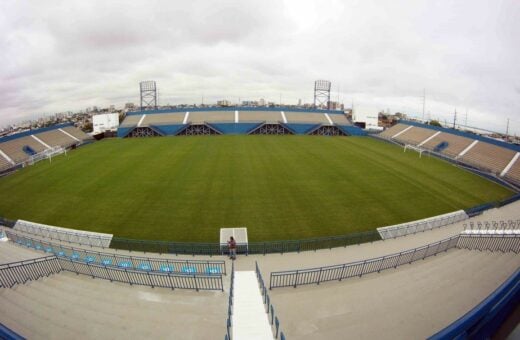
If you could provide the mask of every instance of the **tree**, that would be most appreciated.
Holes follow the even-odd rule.
[[[441,127],[441,124],[436,120],[430,120],[429,123],[429,125],[434,126]]]

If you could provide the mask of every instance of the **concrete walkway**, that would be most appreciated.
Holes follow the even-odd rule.
[[[255,272],[253,271],[236,271],[235,274],[234,293],[235,291],[232,320],[233,340],[272,340],[273,336],[263,302]]]

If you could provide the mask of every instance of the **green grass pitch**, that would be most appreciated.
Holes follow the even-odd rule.
[[[51,163],[44,161],[0,179],[0,215],[12,219],[23,219],[59,226],[109,233],[127,238],[197,242],[217,242],[220,227],[247,227],[250,241],[296,239],[345,234],[437,215],[511,196],[511,191],[443,161],[428,157],[419,158],[417,153],[366,137],[270,136],[203,136],[105,140],[92,144],[53,159]]]

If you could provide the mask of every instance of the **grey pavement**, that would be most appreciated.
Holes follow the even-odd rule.
[[[436,256],[394,269],[338,282],[323,283],[319,285],[279,288],[270,291],[271,301],[280,320],[281,327],[288,339],[423,339],[442,329],[473,308],[492,292],[520,266],[520,256],[513,253],[494,253],[454,249]]]
[[[0,289],[0,321],[28,339],[175,339],[205,339],[222,338],[225,333],[227,310],[227,294],[220,292],[202,292],[175,290],[126,285],[65,272],[17,286],[11,289]]]

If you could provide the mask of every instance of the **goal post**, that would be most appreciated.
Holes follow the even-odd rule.
[[[426,151],[428,151],[424,149],[413,145],[407,144],[404,147],[404,151],[405,153],[407,149],[410,149],[419,153],[420,158],[422,157],[422,153]]]

